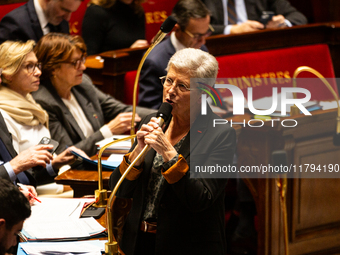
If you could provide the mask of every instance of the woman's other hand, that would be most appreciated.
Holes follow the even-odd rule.
[[[145,47],[149,46],[149,44],[147,40],[146,40],[138,39],[140,40],[136,40],[130,47],[131,48],[136,48]]]
[[[107,124],[113,135],[114,134],[122,134],[131,129],[131,126],[132,112],[124,112],[126,113],[121,113],[112,120]],[[136,122],[140,122],[141,120],[141,119],[137,113],[135,115],[135,125],[136,127]]]

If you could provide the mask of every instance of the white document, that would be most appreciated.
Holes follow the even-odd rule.
[[[115,143],[114,144],[109,146],[108,149],[125,150],[129,150],[131,147],[131,140],[125,140],[127,141],[123,141]],[[126,135],[115,135],[109,138],[104,139],[96,143],[96,145],[100,148],[101,148],[105,145],[112,141],[127,137],[129,137]]]
[[[24,223],[22,233],[30,240],[62,239],[83,238],[89,237],[92,235],[98,234],[106,230],[93,218],[83,218],[79,219],[81,211],[85,202],[90,202],[94,199],[72,199],[50,198],[41,198],[42,203],[35,203],[32,207],[32,215]]]
[[[23,231],[26,236],[32,239],[54,239],[75,238],[79,238],[90,237],[90,234],[86,230],[84,225],[79,221],[82,219],[71,219],[73,218],[61,219],[60,218],[55,220],[45,220],[35,221],[29,220],[24,223]]]
[[[111,154],[107,160],[107,161],[118,162],[122,162],[123,160],[124,154]]]
[[[337,102],[335,101],[321,101],[320,104],[321,105],[323,110],[333,109],[338,107]],[[340,105],[340,100],[339,103]]]
[[[101,251],[105,251],[105,241],[95,240],[91,240],[89,241],[65,242],[52,242],[36,243],[32,242],[28,243],[20,243],[20,247],[28,254],[42,255],[43,254],[55,254],[64,255],[78,253],[76,254],[97,255],[101,255]]]
[[[34,219],[43,220],[50,219],[63,218],[71,216],[75,218],[79,218],[83,206],[85,202],[90,202],[95,200],[93,199],[84,199],[62,198],[41,198],[42,203],[35,202],[33,206],[31,207],[32,213],[29,219]]]

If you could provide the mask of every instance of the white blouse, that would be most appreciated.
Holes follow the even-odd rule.
[[[37,126],[30,126],[21,124],[17,122],[7,114],[4,110],[0,109],[0,111],[4,119],[6,124],[9,131],[12,135],[12,142],[14,148],[18,154],[23,151],[35,145],[39,144],[42,138],[45,137],[51,138],[49,130],[45,126],[41,124]]]

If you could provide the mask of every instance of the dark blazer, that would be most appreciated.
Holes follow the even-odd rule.
[[[106,8],[96,5],[90,5],[86,10],[82,23],[82,35],[87,47],[87,54],[90,55],[98,54],[102,52],[125,48],[129,48],[137,39],[145,39],[145,16],[143,11],[136,13],[136,10],[129,5],[125,4],[120,1],[116,1],[114,5],[110,8]]]
[[[163,87],[159,78],[167,74],[166,70],[165,70],[169,61],[172,56],[176,51],[174,47],[171,42],[169,37],[162,42],[157,45],[150,53],[146,59],[140,74],[139,87],[139,101],[138,105],[155,109],[159,108],[163,101]],[[201,49],[208,52],[207,46],[203,45]]]
[[[0,43],[1,43],[7,40],[17,40],[26,41],[31,39],[37,42],[43,35],[43,32],[40,25],[34,6],[33,0],[29,0],[27,3],[17,8],[5,15],[2,19],[0,23]],[[69,33],[69,26],[68,21],[64,20],[59,24],[59,28],[62,33]]]
[[[39,166],[31,169],[26,170],[25,173],[29,180],[31,185],[35,186],[41,184],[50,183],[48,182],[53,182],[54,178],[55,177],[51,177],[45,169]],[[12,143],[12,139],[11,135],[8,130],[5,122],[0,112],[0,137],[2,141],[6,147],[8,152],[13,159],[17,154],[17,153],[14,148]],[[4,166],[0,164],[0,177],[1,177],[10,181],[11,181],[9,176]],[[2,159],[2,153],[5,153],[1,151],[0,152],[0,159]]]
[[[213,174],[208,178],[204,178],[199,174],[192,173],[188,171],[185,176],[173,185],[165,182],[165,186],[160,196],[160,205],[158,209],[156,244],[156,254],[169,255],[211,254],[218,255],[225,255],[226,251],[224,223],[224,189],[228,179],[213,179]],[[189,166],[195,170],[195,166],[211,166],[232,164],[233,156],[236,146],[236,137],[235,130],[228,125],[219,125],[213,128],[212,120],[218,118],[208,106],[208,114],[197,118],[181,147],[179,152],[185,159]],[[132,207],[125,223],[123,237],[121,245],[122,250],[128,255],[133,255],[145,205],[145,197],[155,152],[152,148],[145,157],[142,173],[137,180],[131,181],[125,179],[119,189],[117,195],[118,197],[133,198]],[[112,172],[109,183],[112,190],[121,176],[119,167]],[[153,115],[148,117],[141,123],[148,123]],[[226,173],[225,178],[230,177]]]
[[[12,158],[16,156],[17,154],[12,144],[12,139],[10,134],[8,130],[5,122],[1,113],[0,114],[0,137],[2,141],[3,142]],[[0,165],[0,177],[1,177],[10,181],[10,178],[4,166],[2,165]],[[0,158],[3,159],[2,153],[4,152],[0,151]]]
[[[281,14],[294,25],[302,25],[307,23],[307,20],[305,16],[294,8],[287,0],[244,0],[248,17],[248,20],[260,21],[262,11],[273,11],[276,15]],[[223,34],[225,26],[224,23],[224,12],[223,5],[221,0],[202,0],[206,5],[211,12],[211,23],[215,30],[214,34]]]
[[[104,138],[99,130],[103,125],[116,117],[119,113],[132,111],[132,107],[124,104],[110,96],[105,94],[95,87],[90,79],[87,75],[83,75],[83,83],[72,88],[71,90],[83,110],[86,117],[93,127],[94,133],[86,139],[78,124],[69,110],[62,100],[49,80],[42,80],[38,91],[32,93],[34,98],[47,112],[49,116],[49,128],[52,138],[60,143],[56,153],[58,154],[65,150],[66,146],[70,146],[74,145],[84,151],[91,156],[97,152],[95,143],[103,139]],[[154,110],[138,107],[137,106],[136,112],[142,117],[143,117],[155,111]]]

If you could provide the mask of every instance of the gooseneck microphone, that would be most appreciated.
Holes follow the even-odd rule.
[[[169,16],[162,24],[160,28],[160,30],[156,35],[153,41],[143,56],[141,61],[138,67],[136,75],[134,84],[133,97],[133,111],[131,123],[131,130],[130,134],[134,136],[134,130],[135,118],[137,99],[137,93],[138,83],[140,75],[140,72],[146,58],[154,47],[163,40],[167,33],[169,33],[173,28],[177,22],[173,16]],[[133,142],[133,140],[131,140],[131,145]]]
[[[158,44],[164,37],[167,34],[171,31],[177,22],[173,16],[169,16],[162,24],[159,31],[158,32],[154,38],[152,42],[152,44]]]
[[[143,149],[139,154],[133,161],[126,170],[117,183],[114,188],[109,198],[107,205],[107,223],[108,241],[105,245],[105,254],[118,254],[118,247],[117,243],[114,238],[113,231],[112,210],[112,206],[114,199],[115,196],[121,184],[132,168],[136,163],[144,154],[148,149],[150,145],[145,145]],[[168,103],[164,102],[159,109],[156,116],[158,120],[158,123],[160,127],[168,120],[171,115],[172,107],[172,105]]]
[[[293,75],[293,87],[296,87],[296,78],[298,74],[304,71],[310,72],[316,76],[321,79],[321,80],[328,89],[332,94],[337,104],[337,111],[336,128],[336,132],[333,137],[333,144],[336,146],[340,146],[340,107],[338,94],[337,94],[329,83],[319,72],[312,68],[307,66],[299,66],[295,71]],[[293,115],[300,113],[295,109],[297,108],[293,106],[294,111],[290,113]],[[296,99],[296,93],[293,93],[294,99]]]

